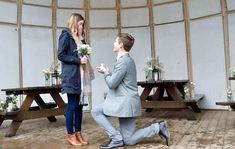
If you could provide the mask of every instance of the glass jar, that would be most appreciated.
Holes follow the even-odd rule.
[[[59,75],[57,71],[56,71],[52,73],[51,78],[51,85],[58,85],[59,83],[59,79],[58,81]]]

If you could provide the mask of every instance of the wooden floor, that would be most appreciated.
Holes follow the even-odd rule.
[[[169,112],[163,111],[154,111],[150,113],[145,113],[137,122],[137,127],[140,128],[148,126],[152,123],[157,122],[162,119],[166,120],[171,134],[171,142],[169,147],[166,146],[159,136],[146,139],[133,146],[126,146],[125,149],[168,149],[166,148],[175,149],[235,149],[235,111],[206,110],[197,115],[198,120],[192,121],[187,120],[182,113],[173,111]],[[84,113],[83,126],[83,135],[88,139],[90,144],[88,146],[80,147],[75,147],[68,145],[64,138],[66,133],[65,124],[65,119],[63,116],[57,117],[58,121],[55,123],[50,123],[45,119],[28,120],[24,122],[19,129],[16,136],[9,138],[5,138],[4,134],[9,128],[10,121],[4,121],[0,129],[0,149],[19,149],[23,148],[26,149],[30,148],[37,149],[48,149],[46,148],[67,149],[79,148],[86,149],[98,149],[100,144],[101,144],[108,140],[106,135],[95,123],[88,112]],[[116,119],[111,119],[114,125],[118,125]]]

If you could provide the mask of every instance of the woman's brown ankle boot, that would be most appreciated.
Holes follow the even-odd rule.
[[[78,141],[82,143],[82,145],[87,145],[89,143],[86,141],[85,140],[81,134],[81,132],[76,132],[75,134]]]
[[[71,145],[78,146],[82,146],[82,145],[81,141],[78,140],[76,136],[76,133],[72,133],[74,134],[68,134],[66,137],[67,142],[71,144]]]

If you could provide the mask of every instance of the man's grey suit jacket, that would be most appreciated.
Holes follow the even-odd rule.
[[[122,55],[116,62],[112,73],[105,73],[105,81],[109,88],[109,91],[103,105],[103,110],[105,115],[117,117],[136,117],[141,115],[141,105],[140,98],[138,94],[137,78],[135,62],[127,52],[126,54]]]

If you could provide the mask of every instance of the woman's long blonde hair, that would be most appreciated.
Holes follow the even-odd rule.
[[[84,21],[82,34],[82,38],[85,38],[85,30],[84,25],[85,27],[85,21],[82,15],[81,15],[77,13],[73,13],[68,20],[67,25],[69,29],[70,27],[71,33],[72,35],[76,42],[76,43],[79,42],[79,38],[81,41],[81,37],[78,37],[78,22],[82,20]]]

